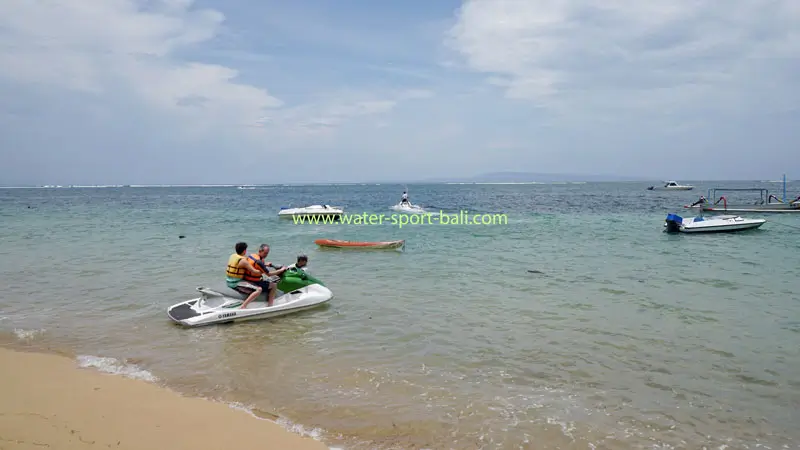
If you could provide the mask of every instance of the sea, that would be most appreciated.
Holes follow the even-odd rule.
[[[782,197],[780,182],[696,182],[695,191],[649,191],[643,182],[487,184],[390,184],[232,186],[32,188],[0,189],[0,345],[24,350],[56,352],[74,357],[77,365],[157,383],[181,393],[224,402],[341,449],[797,449],[800,442],[800,214],[745,215],[768,219],[762,228],[738,233],[684,235],[663,232],[666,213],[693,215],[683,208],[711,188],[763,187]],[[224,267],[237,241],[272,246],[268,260],[285,266],[304,253],[309,259],[308,271],[332,289],[335,298],[320,308],[274,319],[191,329],[172,324],[165,312],[170,305],[196,296],[196,286],[224,287]],[[279,208],[312,204],[342,206],[348,214],[386,216],[382,224],[299,224],[278,217]],[[440,217],[480,217],[481,223],[401,223],[391,208],[407,186],[411,201]],[[313,241],[322,238],[367,241],[406,240],[403,250],[362,251],[319,248]],[[800,182],[789,182],[786,195],[792,200],[800,194]]]

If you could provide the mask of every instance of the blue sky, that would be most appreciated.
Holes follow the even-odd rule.
[[[0,184],[82,184],[340,182],[383,179],[400,180],[464,176],[499,171],[614,174],[669,179],[758,179],[797,178],[800,61],[800,2],[793,0],[757,0],[644,2],[629,0],[496,0],[379,2],[362,0],[293,1],[213,0],[5,0],[0,3]]]

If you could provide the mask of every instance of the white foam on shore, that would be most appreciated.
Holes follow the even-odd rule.
[[[42,334],[47,330],[43,329],[36,329],[30,330],[15,328],[14,333],[17,339],[27,341],[32,339],[36,337],[36,335]]]
[[[320,440],[322,434],[322,430],[318,428],[313,428],[309,429],[300,424],[294,423],[283,417],[279,417],[276,422],[280,425],[285,429],[296,434],[303,436],[312,438],[316,440]]]
[[[90,355],[79,355],[76,359],[80,367],[85,368],[92,368],[108,374],[119,375],[129,378],[155,383],[160,381],[154,374],[134,364],[127,363],[111,357],[105,357]],[[256,415],[253,411],[253,407],[246,406],[239,403],[223,402],[233,409],[244,411],[256,419],[270,421],[279,425],[290,432],[319,441],[321,441],[323,430],[316,428],[309,429],[299,424],[294,423],[284,418],[280,417],[275,421]],[[329,447],[330,450],[345,450],[340,447]],[[204,398],[205,400],[216,401],[212,399]]]
[[[137,366],[138,365],[125,363],[115,358],[94,356],[90,355],[80,355],[76,358],[80,367],[87,368],[94,368],[102,372],[117,375],[121,375],[130,378],[156,383],[159,379],[150,372]]]
[[[310,429],[300,424],[295,423],[283,417],[279,416],[277,420],[272,420],[258,415],[253,411],[254,407],[244,405],[237,402],[226,402],[227,405],[233,409],[244,411],[256,419],[269,421],[277,424],[286,430],[295,434],[313,439],[321,442],[321,438],[325,430],[318,428],[312,428]],[[342,447],[328,447],[329,450],[346,450]]]

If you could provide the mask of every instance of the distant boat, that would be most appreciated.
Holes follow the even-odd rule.
[[[357,248],[362,249],[396,249],[404,247],[405,241],[403,240],[368,242],[350,241],[330,239],[317,239],[314,243],[322,247],[337,248],[346,248],[353,249]]]
[[[691,209],[699,209],[705,212],[728,213],[728,212],[743,213],[753,212],[754,213],[800,213],[800,196],[791,201],[787,199],[786,192],[786,183],[784,175],[783,186],[783,199],[778,198],[767,189],[761,188],[713,188],[708,190],[708,196],[701,196],[699,200],[689,205],[684,205],[684,208]],[[756,192],[760,195],[758,199],[749,204],[743,203],[730,203],[726,195],[719,194],[729,192]]]
[[[678,190],[682,191],[691,190],[695,187],[691,185],[681,185],[675,181],[669,180],[671,181],[666,181],[664,186],[660,188],[653,186],[648,187],[648,190],[662,189],[667,190]]]
[[[282,218],[303,217],[307,218],[329,216],[339,220],[344,213],[343,208],[327,205],[310,205],[310,206],[294,208],[282,207],[278,214]]]

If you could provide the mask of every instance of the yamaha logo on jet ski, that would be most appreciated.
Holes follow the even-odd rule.
[[[219,319],[221,319],[235,316],[237,314],[234,312],[229,312],[231,313],[220,314],[216,317]]]

